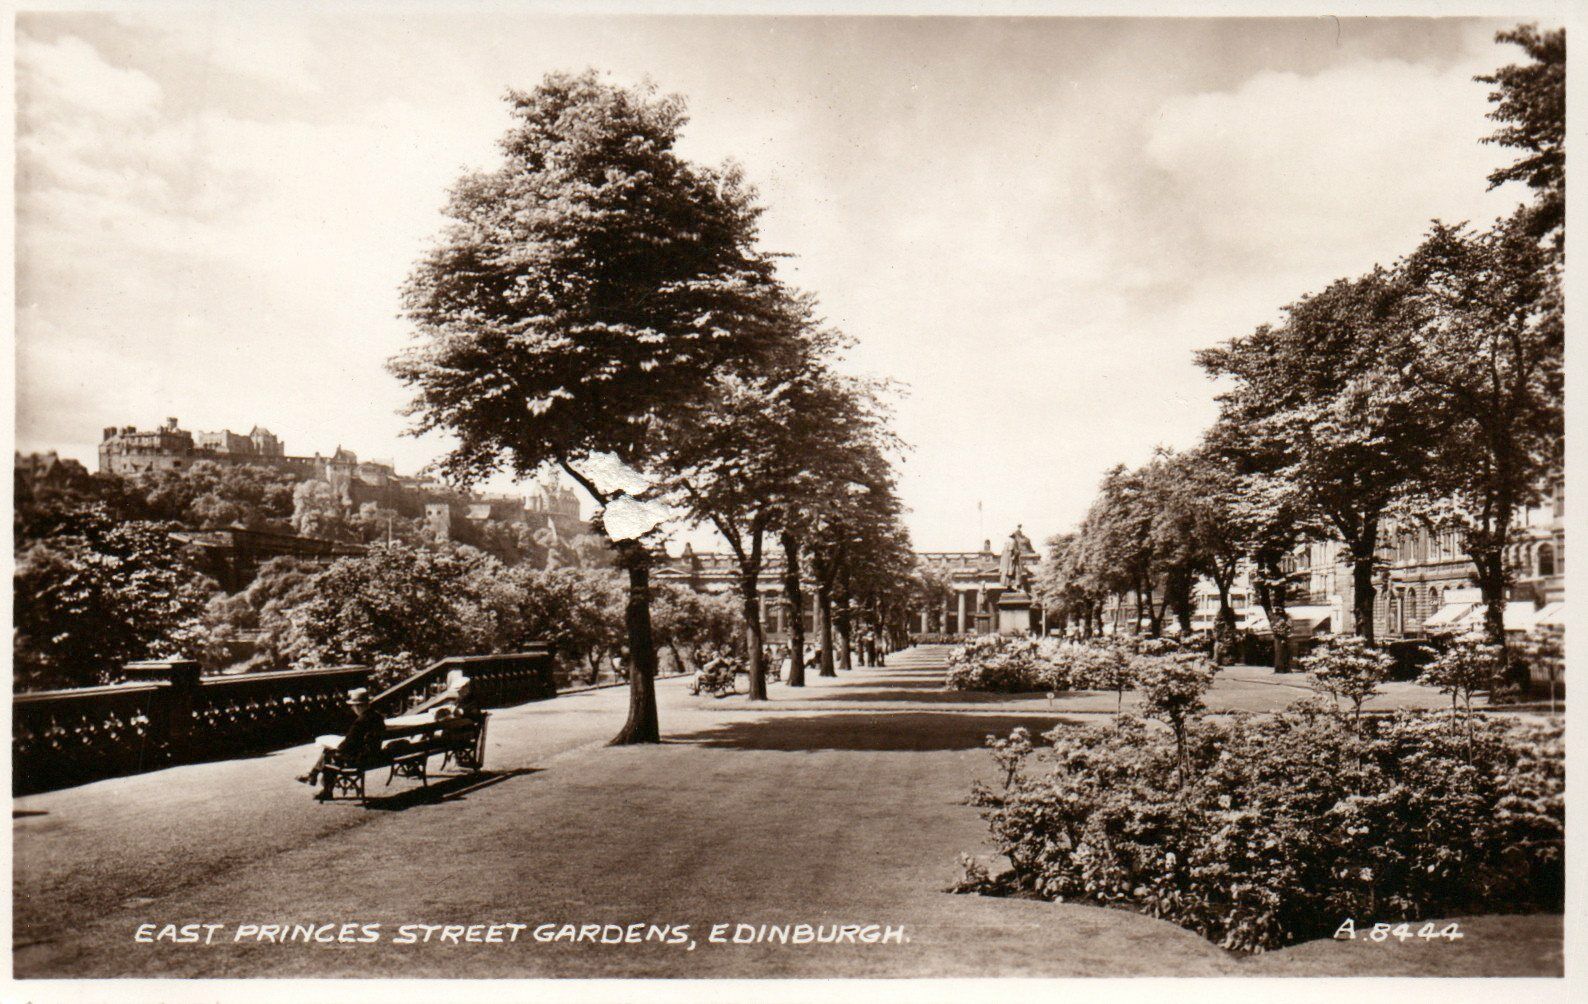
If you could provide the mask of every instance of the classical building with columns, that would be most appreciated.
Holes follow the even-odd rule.
[[[1041,557],[1021,529],[1017,528],[1001,552],[993,551],[991,540],[984,540],[982,550],[959,552],[918,552],[917,557],[922,564],[936,570],[946,582],[948,592],[939,611],[921,610],[913,627],[922,633],[983,634],[1004,631],[1045,631],[1040,610],[1023,588],[1035,571]]]
[[[920,609],[911,614],[910,630],[921,633],[991,633],[1014,630],[1042,631],[1041,614],[1023,588],[1035,572],[1040,557],[1023,531],[1015,530],[1001,553],[993,550],[989,539],[979,551],[951,552],[916,552],[919,564],[937,570],[950,589],[940,609]],[[681,584],[703,593],[723,594],[737,592],[738,568],[731,554],[696,551],[688,544],[680,556],[662,560],[652,573],[653,582]],[[771,547],[766,556],[758,583],[765,636],[770,644],[787,641],[793,613],[784,600],[782,582],[784,563],[780,550]],[[814,630],[814,590],[807,581],[803,590],[805,605],[802,615],[806,632]]]

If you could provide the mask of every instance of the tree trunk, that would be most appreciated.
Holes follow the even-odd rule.
[[[675,662],[680,673],[693,673],[697,668],[691,659],[687,658],[683,651],[682,652],[674,642],[668,641],[668,646],[673,655]]]
[[[783,540],[786,563],[783,581],[784,594],[790,613],[790,669],[786,683],[791,687],[801,687],[805,686],[803,603],[799,565],[799,547],[797,539],[789,534],[783,534]]]
[[[1189,588],[1182,589],[1177,586],[1175,596],[1174,607],[1177,621],[1183,637],[1189,637],[1192,632],[1192,595]]]
[[[764,633],[761,618],[761,606],[758,585],[758,577],[746,572],[741,582],[742,609],[745,622],[745,638],[749,676],[749,701],[763,701],[767,699],[765,658],[764,653]]]
[[[852,649],[853,639],[853,624],[852,603],[848,588],[847,573],[841,586],[835,622],[839,637],[838,655],[840,668],[846,671],[853,671]]]
[[[660,739],[654,681],[657,661],[652,632],[649,604],[649,572],[651,556],[644,546],[635,541],[612,542],[621,566],[628,570],[629,588],[625,614],[631,664],[629,674],[629,714],[625,724],[610,745],[658,743]]]
[[[833,642],[832,607],[830,587],[819,579],[816,584],[816,605],[819,654],[819,677],[837,677],[833,654]]]
[[[1288,673],[1290,669],[1290,650],[1289,641],[1292,629],[1290,618],[1286,610],[1287,598],[1282,569],[1276,565],[1260,566],[1256,592],[1269,622],[1272,641],[1274,669],[1276,673]]]
[[[1356,554],[1354,548],[1352,555],[1353,611],[1355,632],[1371,646],[1375,639],[1374,609],[1375,605],[1375,591],[1373,581],[1374,562],[1371,546],[1365,558]]]
[[[1226,582],[1218,585],[1219,593],[1219,607],[1214,626],[1214,660],[1217,665],[1230,665],[1235,662],[1236,628],[1236,618],[1229,600],[1230,584]]]

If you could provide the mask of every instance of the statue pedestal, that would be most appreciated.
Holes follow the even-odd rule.
[[[1004,593],[997,601],[997,629],[999,633],[1011,633],[1028,634],[1031,630],[1031,622],[1030,613],[1033,600],[1023,591]]]

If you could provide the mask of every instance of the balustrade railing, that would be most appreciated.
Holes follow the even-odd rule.
[[[347,691],[369,685],[369,669],[355,666],[204,677],[191,659],[127,664],[129,682],[110,686],[17,694],[13,698],[13,793],[25,794],[179,763],[284,747],[343,729],[348,722]],[[485,707],[500,707],[553,697],[559,688],[549,647],[532,647],[520,653],[444,658],[371,699],[388,718],[420,709],[444,691],[449,673],[456,668],[471,680],[477,700]]]
[[[100,687],[18,694],[13,697],[13,794],[50,789],[191,760],[292,744],[335,729],[346,721],[346,691],[366,684],[369,670],[356,666],[202,678],[190,659],[128,664],[127,674],[137,682]]]
[[[532,646],[516,653],[449,657],[438,661],[371,698],[374,707],[388,718],[423,710],[445,692],[448,677],[456,670],[469,679],[476,699],[484,707],[501,707],[554,697],[558,689],[552,654],[548,646]]]

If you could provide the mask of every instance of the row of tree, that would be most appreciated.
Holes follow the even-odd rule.
[[[657,742],[659,734],[654,687],[656,645],[650,574],[658,543],[658,504],[721,533],[736,563],[754,701],[767,696],[758,582],[771,549],[781,546],[790,607],[801,612],[806,584],[816,592],[821,673],[834,672],[834,631],[846,640],[860,620],[879,632],[896,613],[897,585],[910,574],[910,550],[890,459],[897,449],[877,387],[834,370],[845,339],[817,319],[814,301],[778,279],[775,256],[757,245],[761,203],[737,167],[710,168],[688,161],[675,148],[686,119],[683,99],[611,84],[591,73],[549,76],[534,90],[508,92],[514,123],[501,142],[501,165],[459,179],[445,209],[450,225],[409,276],[404,298],[417,343],[391,362],[393,371],[414,390],[415,433],[443,430],[457,443],[441,465],[460,484],[503,471],[524,478],[551,464],[587,490],[599,509],[594,525],[609,540],[628,581],[625,618],[631,669],[630,714],[615,743]],[[791,685],[804,683],[802,624],[796,615]]]
[[[1506,559],[1519,515],[1559,478],[1563,463],[1564,33],[1523,26],[1497,36],[1524,49],[1531,60],[1478,79],[1493,85],[1491,118],[1503,125],[1488,141],[1523,150],[1525,157],[1489,176],[1490,187],[1521,180],[1534,190],[1534,199],[1486,229],[1434,222],[1420,246],[1393,264],[1338,281],[1285,307],[1279,320],[1196,355],[1208,375],[1225,380],[1218,419],[1196,448],[1181,454],[1162,449],[1141,469],[1111,469],[1078,531],[1054,538],[1037,587],[1050,610],[1094,630],[1106,598],[1134,594],[1155,635],[1171,610],[1189,631],[1195,581],[1205,575],[1220,593],[1216,635],[1221,657],[1229,659],[1235,632],[1229,589],[1244,562],[1274,632],[1276,661],[1285,659],[1287,559],[1306,540],[1337,539],[1352,570],[1352,618],[1356,632],[1373,641],[1376,561],[1385,533],[1459,530],[1486,607],[1485,630],[1494,643],[1504,645],[1503,610],[1512,574]]]

